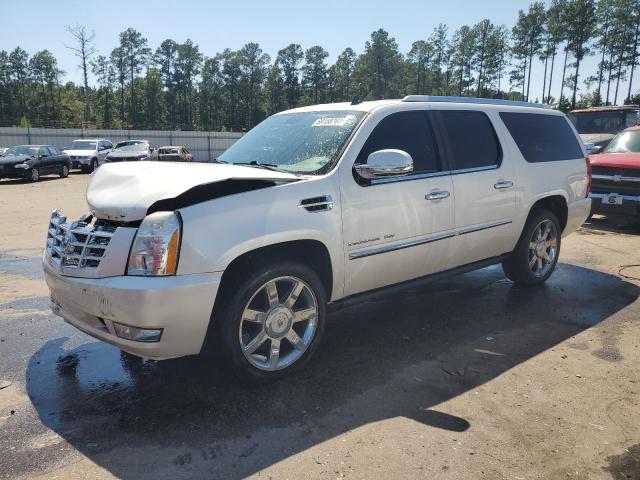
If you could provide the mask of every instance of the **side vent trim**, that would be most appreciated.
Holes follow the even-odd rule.
[[[317,213],[332,210],[334,206],[334,202],[332,196],[328,195],[324,195],[322,196],[314,197],[301,200],[300,204],[298,206],[299,208],[303,208],[309,212],[313,213]]]

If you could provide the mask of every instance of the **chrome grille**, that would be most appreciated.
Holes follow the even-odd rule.
[[[91,217],[70,223],[56,210],[51,217],[48,230],[47,241],[47,253],[55,262],[61,264],[63,268],[80,269],[84,268],[93,269],[98,268],[117,226],[112,222],[97,220]]]

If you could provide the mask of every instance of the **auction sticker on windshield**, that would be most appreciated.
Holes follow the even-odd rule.
[[[329,117],[319,118],[315,120],[312,126],[316,127],[321,126],[333,126],[342,127],[346,125],[355,119],[355,115],[349,115],[342,117]]]

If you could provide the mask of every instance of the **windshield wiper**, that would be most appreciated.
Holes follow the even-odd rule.
[[[235,163],[237,165],[241,165],[254,166],[274,171],[276,171],[284,173],[292,174],[294,173],[281,168],[274,164],[271,164],[258,162],[254,160],[254,161],[247,162]]]

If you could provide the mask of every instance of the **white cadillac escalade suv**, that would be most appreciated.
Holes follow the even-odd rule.
[[[317,347],[325,327],[328,304],[440,273],[463,272],[501,262],[507,277],[526,286],[543,283],[552,273],[558,260],[562,238],[582,224],[590,213],[589,176],[582,143],[564,114],[533,104],[463,98],[410,96],[400,100],[322,105],[300,108],[276,114],[255,127],[212,164],[170,164],[142,162],[105,165],[94,173],[86,194],[90,215],[71,222],[57,210],[51,217],[44,260],[45,279],[51,291],[52,311],[84,332],[137,356],[161,359],[197,354],[206,348],[218,354],[228,369],[246,381],[270,381],[302,365]]]

